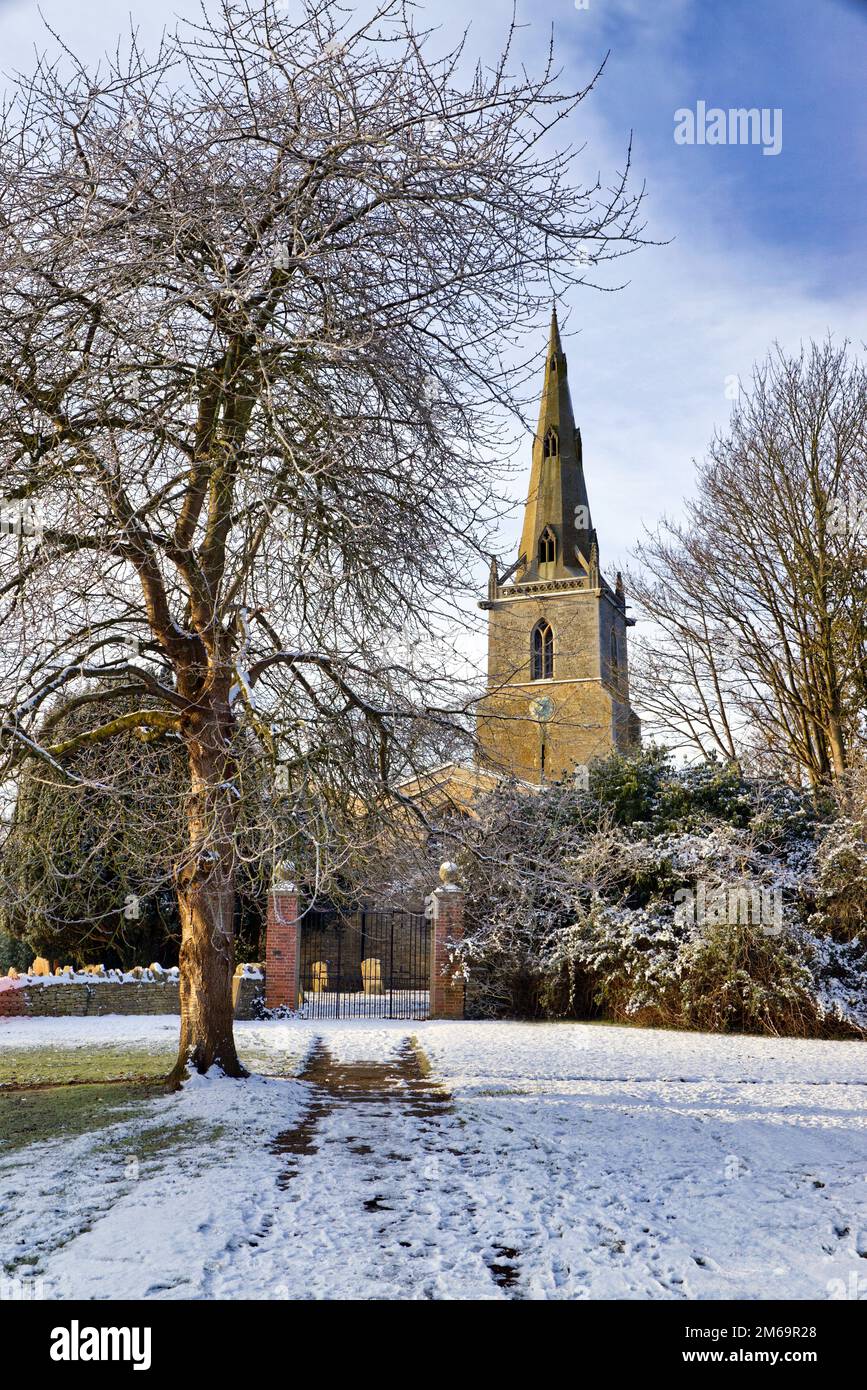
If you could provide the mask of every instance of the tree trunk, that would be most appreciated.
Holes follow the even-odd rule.
[[[232,1005],[234,884],[217,870],[205,881],[197,874],[188,875],[186,883],[179,885],[178,899],[182,933],[180,956],[180,991],[181,1025],[178,1060],[169,1080],[179,1085],[193,1069],[203,1073],[213,1066],[219,1067],[226,1075],[237,1077],[248,1075],[237,1057],[233,1034],[233,1009]]]
[[[192,790],[189,818],[190,856],[179,872],[177,889],[182,938],[180,953],[180,992],[181,1024],[178,1060],[168,1080],[177,1087],[194,1071],[205,1072],[214,1065],[230,1077],[248,1076],[237,1056],[233,1034],[232,979],[234,968],[233,934],[235,897],[234,864],[235,794],[230,781],[225,726],[214,711],[190,732],[188,744]]]
[[[835,776],[839,779],[844,776],[847,768],[846,750],[841,720],[837,712],[833,710],[828,719],[828,733],[831,755],[831,759]]]

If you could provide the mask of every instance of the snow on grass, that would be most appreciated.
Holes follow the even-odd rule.
[[[236,1237],[246,1238],[259,1186],[273,1187],[281,1165],[266,1149],[273,1135],[297,1120],[303,1109],[303,1087],[295,1081],[256,1077],[246,1082],[198,1076],[179,1094],[132,1101],[127,1088],[113,1119],[114,1099],[107,1093],[102,1123],[89,1132],[35,1144],[0,1160],[0,1269],[9,1277],[26,1270],[48,1298],[92,1298],[208,1297],[212,1275]],[[74,1087],[76,1100],[97,1088]],[[15,1096],[0,1097],[0,1107],[15,1104]],[[42,1091],[40,1100],[57,1094]]]
[[[43,1046],[76,1048],[91,1047],[95,1044],[138,1044],[145,1048],[176,1047],[180,1022],[176,1015],[108,1015],[97,1017],[22,1017],[0,1018],[0,1055]]]
[[[827,1298],[843,1287],[867,1289],[867,1055],[862,1044],[706,1035],[574,1025],[510,1025],[507,1039],[499,1040],[495,1025],[427,1024],[420,1029],[420,1041],[476,1130],[507,1156],[503,1212],[504,1241],[525,1250],[526,1292],[531,1297]]]
[[[272,1149],[274,1136],[294,1126],[317,1097],[308,1081],[259,1077],[248,1083],[199,1078],[180,1095],[143,1100],[131,1119],[126,1095],[119,1119],[88,1133],[36,1144],[0,1161],[0,1269],[29,1261],[51,1297],[580,1299],[587,1298],[827,1298],[853,1288],[867,1298],[867,1052],[863,1044],[693,1034],[579,1024],[287,1021],[239,1023],[239,1052],[287,1078],[318,1037],[341,1065],[388,1060],[414,1035],[452,1099],[450,1105],[419,1109],[402,1083],[388,1094],[323,1105],[307,1146],[292,1162]],[[102,1045],[162,1047],[178,1021],[155,1018],[11,1020],[0,1031],[0,1054],[33,1038],[53,1049]]]
[[[824,1041],[638,1028],[606,1024],[526,1023],[492,1023],[425,1022],[414,1025],[428,1052],[444,1069],[449,1084],[459,1084],[461,1068],[467,1068],[467,1082],[471,1087],[480,1076],[538,1078],[543,1083],[575,1077],[605,1080],[727,1080],[732,1082],[795,1081],[799,1083],[851,1082],[867,1086],[867,1046],[861,1041]]]

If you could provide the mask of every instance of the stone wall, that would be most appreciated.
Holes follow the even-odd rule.
[[[265,990],[265,973],[262,969],[258,977],[249,975],[236,975],[233,980],[233,993],[234,1015],[236,1019],[250,1019],[259,1017],[259,1007],[264,1004]]]
[[[0,993],[0,1017],[23,1016],[29,1013],[25,991],[21,989],[10,989]]]
[[[176,977],[153,980],[98,981],[77,976],[69,982],[52,976],[52,984],[33,976],[17,981],[14,986],[0,990],[0,1017],[40,1017],[179,1014],[179,985]],[[256,1017],[256,1000],[264,995],[264,979],[261,971],[258,976],[250,974],[237,974],[233,982],[233,1000],[236,1019]]]
[[[50,985],[35,983],[21,990],[27,996],[28,1012],[31,1016],[102,1016],[110,1014],[179,1014],[179,992],[176,980],[161,983],[141,982],[77,983]]]

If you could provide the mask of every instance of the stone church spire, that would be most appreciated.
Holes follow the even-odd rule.
[[[575,425],[567,375],[567,362],[563,352],[555,306],[552,315],[538,425],[534,440],[530,483],[520,547],[522,559],[516,579],[525,582],[537,579],[564,578],[588,574],[595,540],[584,476],[580,432]]]
[[[613,588],[600,573],[599,547],[591,519],[584,475],[580,434],[575,425],[556,311],[552,315],[538,425],[533,444],[531,475],[518,564],[501,578],[493,562],[486,596],[479,604],[488,614],[488,675],[486,692],[479,703],[477,724],[480,764],[500,776],[510,775],[537,786],[568,776],[615,749],[624,752],[640,744],[640,724],[629,703],[627,632],[633,621],[627,616],[622,579]]]

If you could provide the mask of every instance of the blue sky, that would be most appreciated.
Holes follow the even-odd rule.
[[[543,61],[552,26],[564,85],[582,86],[609,49],[607,72],[574,116],[571,139],[585,147],[579,167],[608,178],[621,164],[631,129],[636,177],[647,184],[648,233],[667,244],[643,249],[606,274],[607,283],[627,282],[617,295],[577,289],[562,307],[576,417],[582,428],[590,498],[605,571],[627,562],[634,542],[662,513],[677,514],[692,486],[693,461],[731,412],[727,383],[745,377],[776,339],[788,349],[829,332],[862,350],[867,333],[867,111],[867,0],[586,0],[518,0],[519,53],[531,66]],[[42,0],[42,12],[80,54],[95,57],[127,26],[130,9],[146,44],[178,15],[196,13],[190,0],[78,0]],[[766,157],[758,146],[685,146],[674,144],[674,111],[701,100],[714,107],[781,107],[783,142],[779,156]],[[0,67],[29,68],[34,44],[50,47],[33,0],[0,4]],[[471,14],[470,50],[493,58],[511,16],[511,0],[482,0]],[[419,15],[451,42],[468,20],[466,0],[423,1]],[[519,508],[502,532],[505,544],[517,544]],[[548,324],[539,324],[540,372]],[[516,502],[527,483],[515,483]]]
[[[641,5],[591,0],[587,9],[576,12],[576,23],[565,24],[555,9],[553,19],[572,63],[610,48],[611,56],[596,99],[610,130],[634,128],[637,167],[665,172],[678,198],[706,197],[724,207],[726,231],[736,240],[763,245],[778,253],[817,258],[817,273],[830,289],[848,274],[864,273],[864,244],[867,237],[867,204],[863,183],[867,151],[864,90],[867,85],[867,0],[725,0],[717,5],[643,0]],[[694,106],[700,98],[710,106],[780,108],[783,113],[784,146],[779,157],[762,157],[738,147],[677,149],[672,142],[672,106]]]
[[[647,184],[648,233],[669,244],[643,250],[616,267],[616,277],[630,281],[616,296],[580,291],[570,296],[567,349],[577,418],[582,426],[590,496],[606,569],[628,558],[635,539],[663,513],[677,514],[692,486],[693,458],[701,455],[714,428],[724,428],[731,406],[728,396],[731,377],[744,379],[775,340],[789,349],[830,332],[861,350],[867,337],[867,0],[621,0],[590,0],[586,9],[570,0],[542,1],[524,38],[528,48],[542,48],[551,26],[566,76],[580,83],[609,51],[604,77],[575,117],[575,135],[586,141],[588,168],[618,168],[631,131],[635,174]],[[675,145],[674,112],[702,100],[710,107],[768,107],[782,110],[782,152],[766,157],[758,146]],[[485,6],[486,25],[496,9],[504,20],[507,3]]]

